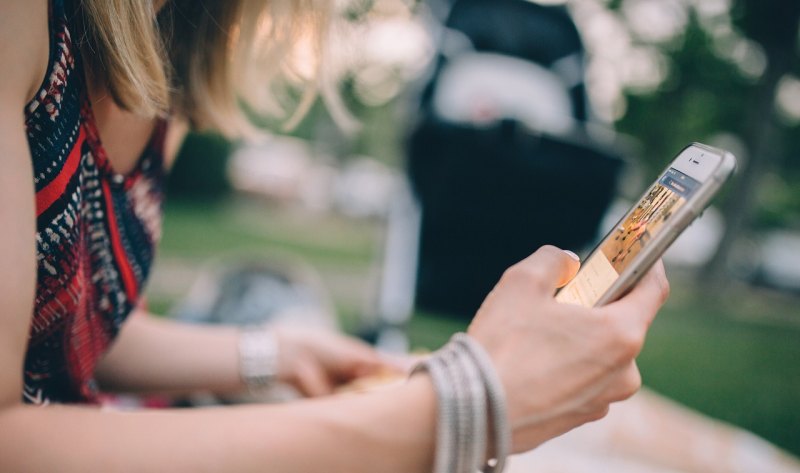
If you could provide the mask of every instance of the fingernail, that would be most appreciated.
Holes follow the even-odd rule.
[[[580,262],[580,260],[579,256],[575,253],[571,251],[567,250],[561,250],[565,253],[571,258],[576,261],[579,262]]]

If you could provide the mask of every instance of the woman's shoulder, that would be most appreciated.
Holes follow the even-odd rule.
[[[49,31],[49,14],[50,2],[46,0],[28,0],[26,1],[0,2],[0,63],[4,76],[0,82],[0,98],[5,106],[17,102],[22,106],[33,97],[40,87],[49,65],[50,44]]]

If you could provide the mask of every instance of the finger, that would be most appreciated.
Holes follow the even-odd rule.
[[[527,426],[521,426],[514,429],[512,433],[512,453],[519,453],[530,450],[540,445],[545,442],[572,430],[587,423],[596,421],[601,419],[607,415],[609,411],[608,404],[595,407],[585,412],[581,412],[562,415],[542,423],[537,423]]]
[[[508,273],[524,281],[526,285],[536,288],[542,293],[552,295],[557,287],[561,287],[574,277],[580,266],[580,261],[574,253],[562,250],[553,246],[546,245],[540,248],[534,253],[509,269]]]
[[[414,367],[424,360],[426,356],[415,354],[394,354],[382,353],[380,355],[386,366],[390,368],[393,371],[399,373],[410,373]]]
[[[642,380],[641,375],[635,360],[633,360],[623,368],[621,368],[611,383],[606,393],[603,397],[604,402],[617,402],[628,399],[640,390],[642,385]]]
[[[322,367],[312,360],[302,360],[297,363],[296,371],[297,387],[305,397],[314,397],[327,395],[333,392],[333,388],[332,384],[326,375]]]
[[[666,300],[669,294],[669,284],[665,274],[663,263],[660,259],[653,267],[629,293],[617,301],[605,306],[610,312],[627,319],[638,319],[643,325],[645,329],[650,326],[660,308]]]
[[[573,252],[568,250],[561,250],[569,256],[570,260],[568,261],[569,267],[565,277],[558,283],[557,287],[560,288],[564,286],[572,280],[577,274],[581,266],[581,262],[579,256]]]
[[[610,405],[605,405],[586,414],[579,420],[582,421],[581,424],[598,421],[606,417],[610,410]]]
[[[339,354],[341,360],[337,375],[341,377],[346,381],[353,378],[373,374],[379,371],[387,369],[394,370],[394,365],[387,359],[383,357],[373,348],[369,345],[359,340],[342,337],[341,350]]]

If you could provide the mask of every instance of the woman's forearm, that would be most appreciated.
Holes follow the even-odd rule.
[[[202,325],[181,323],[138,312],[125,324],[115,343],[95,370],[95,374],[103,390],[146,393],[186,394],[199,391],[210,391],[219,394],[239,393],[246,387],[240,376],[239,343],[239,328],[220,325]],[[370,346],[360,341],[329,330],[287,325],[273,326],[271,336],[257,337],[256,343],[277,344],[275,358],[264,362],[274,362],[276,379],[293,387],[306,397],[330,394],[337,385],[345,384],[356,378],[387,369],[395,369]]]
[[[104,390],[114,391],[183,394],[201,390],[223,393],[242,390],[244,386],[239,376],[237,343],[238,331],[231,327],[182,324],[159,318],[143,312],[136,312],[130,316],[111,349],[97,367],[96,376]]]
[[[33,407],[20,405],[0,410],[0,471],[58,471],[63,473],[93,471],[116,472],[210,472],[214,471],[237,472],[265,471],[284,472],[422,472],[430,470],[433,456],[436,400],[430,381],[426,376],[416,376],[404,385],[374,393],[304,401],[287,405],[133,412],[111,412],[82,407],[65,406]]]

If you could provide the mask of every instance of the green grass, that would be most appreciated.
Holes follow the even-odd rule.
[[[355,327],[359,316],[366,310],[371,301],[369,290],[375,275],[376,259],[382,244],[382,229],[374,222],[353,220],[322,214],[318,214],[272,205],[264,201],[240,198],[219,202],[194,204],[178,200],[169,201],[165,209],[164,227],[153,276],[148,288],[148,305],[154,313],[166,314],[180,294],[176,294],[174,288],[166,288],[159,284],[159,273],[164,272],[166,266],[180,266],[188,273],[197,273],[208,261],[218,257],[254,254],[281,261],[300,258],[319,271],[324,284],[331,290],[333,301],[345,327]],[[188,288],[190,281],[184,281],[179,285]]]
[[[238,251],[281,251],[300,254],[312,263],[331,264],[366,264],[370,262],[376,245],[376,226],[368,222],[358,222],[300,212],[288,212],[263,203],[242,200],[200,205],[194,205],[179,201],[170,203],[165,210],[165,225],[163,238],[159,247],[160,251],[171,256],[191,259],[204,258],[219,252]]]
[[[709,415],[746,428],[800,456],[800,328],[796,325],[763,323],[789,314],[799,319],[798,300],[777,304],[768,296],[752,291],[749,297],[751,303],[760,299],[763,303],[759,313],[748,313],[748,307],[731,304],[712,305],[691,300],[677,301],[666,306],[653,325],[645,348],[638,359],[645,384],[670,397]]]
[[[744,287],[733,288],[722,301],[694,297],[690,285],[676,282],[684,278],[674,277],[673,295],[654,323],[639,361],[645,385],[701,412],[746,428],[800,456],[800,300]],[[354,328],[375,294],[375,262],[381,246],[382,230],[377,224],[287,210],[258,203],[237,201],[213,206],[199,206],[175,203],[168,205],[160,257],[194,268],[206,258],[220,252],[292,253],[301,256],[317,268],[330,288],[345,327]],[[409,324],[408,331],[414,347],[433,349],[442,345],[452,333],[465,327],[465,323],[420,312]],[[151,287],[149,297],[151,309],[165,311],[177,295]]]

